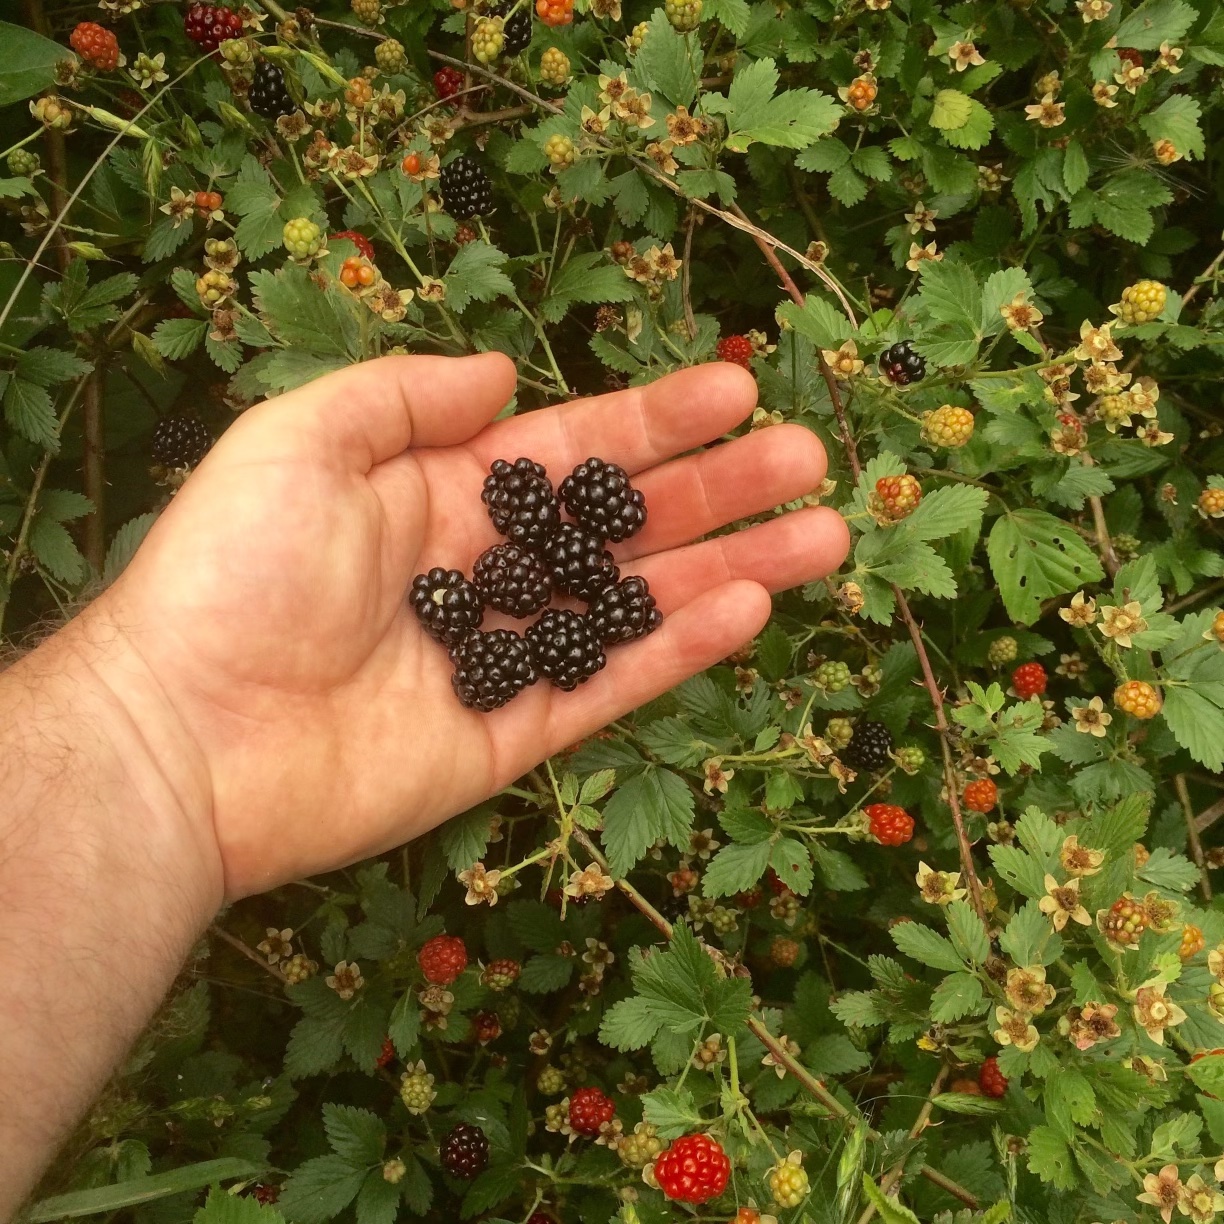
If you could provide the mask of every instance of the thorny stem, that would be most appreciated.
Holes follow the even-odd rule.
[[[828,1088],[789,1053],[780,1041],[771,1034],[760,1017],[752,1013],[747,1020],[747,1027],[770,1052],[776,1064],[781,1066],[813,1097],[834,1116],[849,1120],[852,1125],[867,1125],[861,1114],[843,1104]],[[616,886],[665,938],[671,939],[673,929],[671,923],[625,879],[616,879]],[[923,1165],[919,1170],[922,1176],[971,1208],[976,1209],[979,1201],[969,1190],[929,1165]],[[583,830],[575,829],[572,837],[602,869],[608,870],[608,861]],[[880,1133],[869,1127],[865,1133],[870,1140],[880,1140]]]
[[[951,729],[947,720],[942,691],[934,673],[924,639],[903,592],[897,585],[891,585],[898,611],[911,637],[923,675],[924,685],[933,704],[941,746],[948,802],[955,828],[962,870],[968,883],[975,911],[985,924],[986,918],[981,885],[973,862],[972,851],[961,810],[951,742]],[[861,466],[836,379],[828,365],[817,352],[820,368],[828,389],[848,462],[856,483],[861,473]],[[796,304],[802,306],[805,298],[782,266],[776,253],[763,240],[757,239],[757,244],[766,259],[781,278],[783,286]]]
[[[1199,834],[1199,826],[1188,789],[1185,773],[1178,773],[1174,779],[1175,789],[1184,813],[1188,841],[1193,860],[1199,869],[1200,877],[1200,888],[1204,901],[1209,904],[1213,898],[1209,875]]]

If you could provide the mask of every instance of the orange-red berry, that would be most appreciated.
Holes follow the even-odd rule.
[[[654,1166],[654,1177],[666,1197],[675,1201],[700,1204],[719,1197],[725,1189],[730,1175],[730,1161],[719,1142],[706,1134],[692,1134],[675,1140],[667,1150],[660,1155]]]
[[[1044,694],[1047,687],[1048,677],[1043,665],[1037,662],[1028,662],[1015,669],[1012,678],[1012,684],[1018,696],[1023,700],[1027,700],[1032,697]]]
[[[997,800],[997,786],[992,779],[987,778],[971,781],[966,785],[963,796],[964,806],[970,810],[981,813],[987,813],[995,807]]]
[[[1114,692],[1114,704],[1133,717],[1143,720],[1152,719],[1162,708],[1162,700],[1156,689],[1145,681],[1131,680],[1119,686]]]
[[[997,1057],[991,1056],[985,1060],[979,1072],[979,1086],[986,1097],[999,1098],[1005,1096],[1008,1086],[1008,1080],[999,1069]]]
[[[85,21],[79,23],[73,30],[69,40],[72,48],[87,64],[100,71],[112,71],[118,66],[120,57],[118,42],[114,33],[94,22]]]
[[[864,811],[868,818],[871,834],[881,845],[892,846],[899,846],[911,840],[914,829],[914,819],[900,806],[889,804],[872,804],[865,807]]]

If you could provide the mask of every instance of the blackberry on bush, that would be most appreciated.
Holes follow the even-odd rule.
[[[266,61],[261,61],[255,66],[253,79],[248,94],[248,100],[251,110],[258,115],[273,120],[292,113],[295,107],[286,87],[284,69]]]
[[[569,523],[562,523],[544,548],[543,554],[551,569],[554,588],[580,599],[591,600],[619,580],[619,570],[610,552],[606,550],[602,537]]]
[[[901,386],[920,381],[925,377],[926,371],[925,359],[915,349],[911,340],[904,340],[894,344],[884,351],[879,360],[880,368],[885,377],[895,384]]]
[[[526,642],[517,634],[504,628],[488,631],[474,630],[450,650],[455,669],[452,678],[453,688],[461,703],[466,707],[488,712],[501,707],[538,679],[538,672]]]
[[[442,168],[440,174],[440,190],[446,210],[453,217],[460,220],[486,215],[492,211],[493,205],[491,184],[485,171],[473,158],[461,155]]]
[[[241,37],[243,30],[241,19],[235,11],[219,6],[209,4],[193,3],[184,16],[184,30],[188,38],[210,54],[218,49],[220,43],[229,39]]]
[[[444,1168],[451,1176],[465,1180],[475,1179],[488,1165],[489,1142],[482,1128],[466,1123],[459,1123],[442,1138],[439,1145],[439,1157]]]
[[[589,604],[587,616],[596,637],[606,645],[632,641],[647,635],[659,627],[663,618],[645,579],[639,576],[630,576],[601,590]]]
[[[552,593],[552,583],[549,569],[538,554],[515,544],[507,543],[490,547],[476,561],[473,572],[473,582],[487,606],[516,618],[530,617],[548,605]]]
[[[848,745],[841,754],[842,760],[857,771],[873,771],[885,768],[889,762],[894,738],[882,723],[871,721],[863,721],[855,725]]]
[[[429,635],[447,645],[456,645],[467,634],[480,626],[483,616],[483,603],[479,589],[459,571],[436,567],[414,578],[410,593],[410,601],[414,611]]]
[[[550,610],[526,630],[525,636],[534,662],[542,674],[563,691],[571,691],[602,669],[607,662],[602,644],[586,618],[570,610]]]
[[[445,66],[434,73],[433,82],[436,95],[441,100],[448,99],[464,87],[464,74],[458,69],[451,66]]]
[[[503,33],[504,39],[503,54],[509,57],[520,55],[530,44],[532,36],[532,23],[530,7],[524,6],[506,18],[507,12],[511,6],[506,3],[494,10],[496,15],[503,18]]]
[[[160,420],[154,428],[150,446],[150,454],[154,463],[169,470],[190,469],[200,462],[212,444],[212,437],[206,425],[197,416],[184,414],[170,416]]]
[[[561,519],[557,498],[543,466],[525,457],[512,462],[497,459],[491,466],[489,476],[485,479],[481,496],[496,530],[513,543],[538,548],[544,545],[556,534]]]
[[[564,507],[580,526],[606,540],[618,542],[633,536],[644,526],[647,518],[644,495],[632,486],[627,472],[617,465],[593,457],[580,464],[559,484],[558,495]]]

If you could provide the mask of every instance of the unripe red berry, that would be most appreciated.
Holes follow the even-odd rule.
[[[706,1134],[693,1134],[676,1139],[654,1164],[654,1178],[665,1195],[672,1200],[695,1204],[704,1203],[720,1196],[726,1188],[730,1173],[730,1162],[719,1142]]]
[[[1028,662],[1015,669],[1012,678],[1012,684],[1018,696],[1023,700],[1027,700],[1034,696],[1042,695],[1046,691],[1048,679],[1045,668],[1038,662]]]
[[[719,360],[739,365],[745,369],[749,369],[754,350],[751,342],[744,335],[731,335],[720,338],[716,346],[716,353]]]
[[[466,947],[462,938],[441,934],[427,941],[418,952],[418,962],[427,981],[437,985],[448,985],[456,980],[467,966],[468,960]]]
[[[570,1127],[577,1133],[589,1136],[598,1135],[603,1124],[611,1121],[615,1114],[615,1104],[599,1087],[590,1086],[577,1089],[570,1099],[568,1117]]]
[[[987,813],[995,807],[997,800],[997,787],[993,780],[987,778],[971,781],[966,785],[963,796],[964,806],[970,810],[981,813]]]
[[[1005,1095],[1008,1087],[1008,1080],[999,1069],[997,1057],[991,1056],[984,1061],[979,1073],[979,1085],[984,1095],[993,1098],[1000,1098]]]
[[[900,806],[889,804],[870,804],[863,809],[869,820],[871,834],[881,845],[892,846],[899,846],[911,840],[914,829],[914,819]]]

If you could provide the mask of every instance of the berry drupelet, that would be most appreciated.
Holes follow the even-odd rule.
[[[560,521],[560,514],[557,498],[543,466],[526,458],[520,458],[512,463],[498,459],[491,465],[490,474],[484,481],[482,499],[498,532],[515,544],[538,548],[546,544],[557,532]]]
[[[534,663],[542,674],[562,691],[571,691],[604,668],[607,660],[602,644],[594,632],[587,618],[569,610],[549,610],[537,622],[528,628],[525,635]]]
[[[410,593],[410,601],[415,613],[430,636],[447,645],[457,645],[468,633],[480,627],[483,615],[483,602],[477,587],[458,570],[447,570],[437,567],[414,578]]]
[[[154,428],[150,446],[150,454],[154,463],[170,470],[191,468],[200,462],[212,444],[212,437],[207,427],[199,418],[192,415],[175,415],[161,419]]]
[[[619,580],[619,571],[611,555],[604,546],[603,537],[568,523],[562,523],[542,552],[551,569],[554,588],[580,599],[592,600],[608,587]]]
[[[220,6],[198,3],[193,3],[184,16],[184,29],[187,36],[207,53],[215,52],[223,41],[241,37],[243,32],[242,22],[237,12]]]
[[[455,669],[452,676],[453,688],[462,705],[487,712],[500,708],[540,677],[525,640],[510,629],[496,629],[489,631],[473,631],[451,649],[451,659]]]
[[[925,377],[926,369],[925,359],[915,350],[912,341],[904,340],[894,344],[882,353],[879,362],[880,368],[885,377],[895,384],[901,386],[920,381]]]
[[[639,576],[631,576],[605,588],[597,594],[589,605],[587,616],[594,634],[606,645],[632,641],[650,634],[662,624],[662,617],[645,579]]]
[[[446,210],[452,217],[462,220],[489,214],[493,207],[492,188],[486,172],[472,157],[459,156],[442,168],[440,174],[440,190]]]
[[[442,1166],[451,1176],[465,1180],[475,1179],[488,1165],[489,1145],[486,1135],[479,1127],[465,1123],[459,1123],[442,1138],[439,1145],[439,1155]]]
[[[266,61],[260,61],[255,68],[252,82],[248,94],[248,101],[251,109],[254,113],[271,120],[291,114],[295,108],[287,89],[283,69]]]
[[[487,606],[515,618],[529,617],[547,607],[552,595],[552,581],[549,569],[537,553],[515,544],[505,543],[488,548],[476,561],[473,572],[473,582]]]
[[[887,766],[893,746],[893,737],[882,723],[871,721],[864,721],[855,725],[849,744],[840,755],[844,762],[859,771],[875,771]]]
[[[560,484],[558,494],[564,507],[580,526],[613,542],[619,542],[638,533],[647,521],[644,495],[632,486],[625,470],[617,465],[593,457],[580,464]]]

